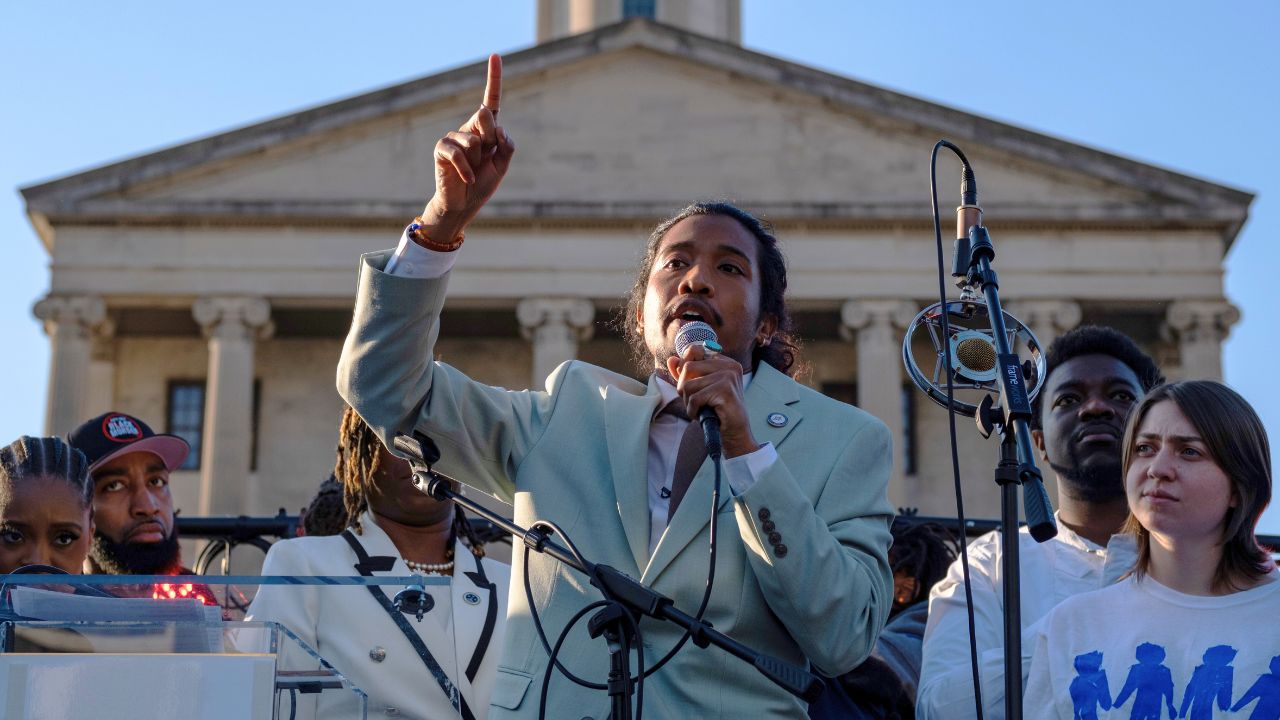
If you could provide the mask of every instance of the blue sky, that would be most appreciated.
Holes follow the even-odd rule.
[[[1280,145],[1273,140],[1280,103],[1279,3],[1249,0],[1218,4],[1167,2],[979,3],[743,0],[744,46],[1257,194],[1248,223],[1227,258],[1227,294],[1245,313],[1226,346],[1226,377],[1262,414],[1274,443],[1280,446],[1280,386],[1269,375],[1277,342],[1268,317],[1280,229]],[[42,432],[49,345],[29,308],[48,288],[47,257],[24,214],[18,187],[479,59],[489,52],[517,50],[534,43],[534,1],[522,0],[493,3],[381,2],[357,6],[351,3],[225,0],[216,4],[124,2],[3,3],[0,14],[0,237],[0,333],[6,341],[0,441]],[[1280,507],[1264,518],[1264,530],[1280,534]],[[921,177],[922,209],[929,186]]]

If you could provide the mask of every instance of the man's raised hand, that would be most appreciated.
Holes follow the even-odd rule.
[[[515,149],[511,138],[496,120],[500,106],[502,65],[500,56],[494,54],[489,57],[487,82],[481,107],[455,132],[451,132],[437,142],[434,152],[435,176],[435,190],[423,213],[423,222],[427,236],[440,243],[448,243],[462,231],[495,192],[508,168]]]

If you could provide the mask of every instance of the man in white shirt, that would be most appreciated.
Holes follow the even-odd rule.
[[[338,369],[338,390],[390,447],[395,434],[419,430],[431,436],[442,452],[437,469],[514,504],[517,523],[553,520],[591,559],[633,575],[692,614],[707,584],[710,517],[719,518],[717,573],[705,617],[717,630],[777,658],[835,675],[853,668],[867,656],[892,604],[892,583],[887,558],[892,511],[885,494],[891,459],[888,429],[872,416],[807,389],[790,378],[796,356],[785,303],[786,273],[776,239],[760,221],[730,204],[693,204],[655,229],[621,324],[646,358],[647,383],[578,361],[564,363],[539,390],[510,391],[476,382],[446,364],[431,361],[450,270],[463,242],[463,230],[497,188],[516,151],[509,135],[496,124],[502,65],[492,57],[484,103],[468,122],[436,143],[436,192],[395,251],[364,255],[353,322]],[[537,717],[547,656],[533,625],[533,609],[550,634],[564,627],[575,612],[601,596],[581,574],[536,553],[527,561],[516,555],[505,645],[492,696],[490,718]],[[725,652],[687,645],[644,684],[644,710],[656,717],[805,717],[805,704]],[[555,677],[547,700],[546,717],[606,717],[609,697]],[[558,660],[576,674],[598,683],[605,679],[607,650],[580,627],[570,633]],[[702,441],[694,416],[707,407],[720,419],[727,490],[712,508],[713,463],[685,449]],[[674,647],[682,631],[673,624],[641,620],[647,666]],[[679,327],[696,319],[714,328],[720,349],[693,346],[676,356],[673,342]],[[521,585],[528,578],[532,607]]]
[[[1126,336],[1110,328],[1083,325],[1057,338],[1047,351],[1048,377],[1035,402],[1032,433],[1042,469],[1054,471],[1058,482],[1058,536],[1040,545],[1023,528],[1019,534],[1022,627],[1024,631],[1065,598],[1112,584],[1132,568],[1136,555],[1132,538],[1117,535],[1128,513],[1121,468],[1123,427],[1129,411],[1142,395],[1163,380],[1155,363]],[[961,560],[957,560],[931,593],[916,714],[922,720],[958,720],[977,717],[969,650],[970,646]],[[1003,586],[999,531],[978,538],[968,549],[984,717],[1004,717],[1003,628]]]

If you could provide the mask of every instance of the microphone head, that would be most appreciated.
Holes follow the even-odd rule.
[[[980,382],[995,380],[997,373],[997,355],[992,338],[986,333],[974,330],[964,330],[955,334],[952,339],[952,353],[956,364],[955,369],[957,374],[967,379]]]
[[[1001,366],[992,329],[992,319],[984,301],[963,298],[931,305],[922,310],[908,326],[903,340],[902,355],[904,365],[912,381],[938,404],[955,412],[972,417],[980,410],[982,398],[991,403],[988,396],[1000,393]],[[1002,316],[1012,352],[1019,361],[1028,399],[1033,399],[1043,385],[1046,361],[1039,342],[1024,323],[1006,312]],[[932,367],[921,365],[917,357],[917,350],[923,350],[927,343],[929,349],[933,362]],[[948,348],[951,359],[950,372],[954,385],[954,397],[948,400],[946,355]],[[943,327],[943,318],[947,318],[947,327]]]
[[[674,341],[676,355],[682,357],[687,348],[696,343],[717,343],[712,349],[718,348],[717,337],[713,327],[702,321],[692,321],[682,325],[677,332]]]

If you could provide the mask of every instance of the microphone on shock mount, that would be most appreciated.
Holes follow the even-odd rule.
[[[714,329],[703,321],[692,321],[681,326],[676,334],[674,342],[676,355],[682,357],[687,348],[695,344],[701,344],[710,352],[719,353],[721,349]],[[699,411],[698,420],[703,430],[705,443],[709,457],[718,460],[721,456],[720,420],[710,407],[703,406]]]

